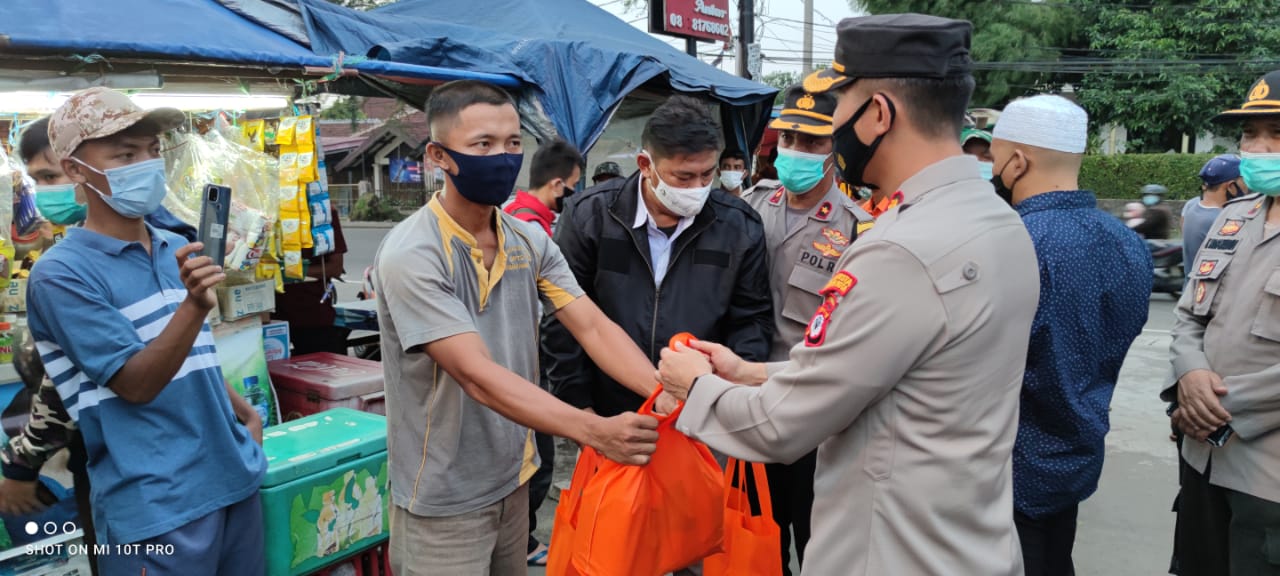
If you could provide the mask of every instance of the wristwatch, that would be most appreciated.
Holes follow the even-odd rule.
[[[1234,433],[1234,432],[1230,425],[1226,424],[1221,427],[1207,437],[1206,441],[1211,445],[1217,447],[1221,447],[1225,445]]]

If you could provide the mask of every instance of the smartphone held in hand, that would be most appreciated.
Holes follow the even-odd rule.
[[[200,242],[204,245],[200,255],[211,257],[214,263],[220,266],[225,265],[226,253],[227,229],[231,203],[231,188],[212,184],[207,184],[204,189],[202,196],[200,221],[198,229]]]

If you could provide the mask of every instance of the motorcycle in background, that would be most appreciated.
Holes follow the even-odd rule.
[[[1146,240],[1153,260],[1153,281],[1152,292],[1169,294],[1176,299],[1180,297],[1184,286],[1185,280],[1183,247],[1181,241],[1175,240]]]

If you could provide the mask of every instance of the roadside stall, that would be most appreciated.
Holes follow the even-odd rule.
[[[49,0],[0,6],[0,129],[7,128],[10,142],[0,163],[0,270],[7,274],[0,320],[0,406],[5,406],[3,440],[19,431],[29,408],[30,391],[5,359],[23,330],[27,270],[48,246],[47,227],[34,206],[34,184],[7,150],[26,125],[51,112],[76,90],[99,85],[129,92],[142,107],[178,107],[189,114],[186,128],[164,139],[169,193],[164,206],[186,224],[197,224],[207,184],[230,187],[226,284],[218,289],[219,305],[211,317],[224,378],[254,405],[269,427],[264,435],[270,470],[263,488],[270,576],[322,573],[345,564],[368,574],[381,574],[380,548],[387,534],[386,429],[379,412],[380,367],[339,357],[289,357],[288,326],[265,321],[285,283],[308,280],[302,249],[322,254],[334,245],[316,118],[325,94],[393,96],[421,108],[434,85],[461,78],[482,79],[513,91],[531,142],[561,135],[585,151],[598,141],[630,95],[634,101],[620,127],[648,114],[643,110],[673,92],[701,94],[716,102],[729,140],[748,150],[763,129],[774,89],[729,75],[678,52],[582,0],[557,0],[488,11],[496,20],[473,26],[477,6],[409,0],[363,14],[319,0]],[[0,574],[88,574],[67,474],[53,462],[44,468],[57,504],[38,519],[0,517]],[[339,315],[354,326],[377,329],[371,300]]]
[[[306,37],[318,53],[344,53],[366,58],[365,64],[399,62],[519,78],[521,89],[514,91],[524,130],[532,137],[525,140],[525,155],[532,156],[538,144],[558,135],[588,155],[591,166],[624,149],[627,155],[638,153],[638,129],[655,107],[673,93],[704,97],[718,112],[728,148],[754,150],[767,123],[777,89],[733,75],[687,55],[584,0],[481,0],[477,2],[441,2],[434,0],[401,0],[363,13],[322,0],[221,0],[226,6],[269,24],[290,37]],[[392,82],[365,76],[340,81],[354,82],[421,107],[429,95],[430,86]],[[529,161],[525,163],[519,183],[527,183]]]
[[[161,3],[138,0],[49,0],[0,6],[0,126],[10,136],[0,153],[0,270],[5,273],[0,322],[0,406],[4,406],[2,442],[20,431],[29,410],[31,381],[25,386],[11,362],[15,341],[24,335],[26,276],[30,267],[52,243],[51,228],[35,208],[35,187],[11,149],[24,127],[55,110],[74,91],[98,85],[126,91],[144,108],[177,107],[188,114],[187,126],[163,139],[169,189],[164,206],[186,224],[197,224],[207,184],[230,188],[225,267],[229,280],[218,289],[219,305],[211,315],[224,379],[253,404],[266,424],[280,424],[282,407],[268,367],[269,360],[289,360],[288,326],[265,321],[283,284],[307,280],[303,248],[323,255],[334,243],[316,119],[323,93],[372,95],[372,83],[427,87],[458,78],[478,78],[514,89],[520,82],[509,76],[349,58],[340,52],[325,53],[211,0],[171,0]],[[385,453],[385,419],[375,414],[335,410],[316,404],[309,418],[266,428],[264,446],[270,469],[263,487],[270,575],[292,576],[348,566],[369,574],[382,573],[381,548],[387,535]],[[41,469],[55,505],[34,517],[0,517],[0,574],[89,574],[68,473],[56,459]],[[377,362],[361,365],[363,398],[381,393],[381,370]],[[310,380],[341,376],[345,366]],[[285,394],[306,406],[309,395]]]

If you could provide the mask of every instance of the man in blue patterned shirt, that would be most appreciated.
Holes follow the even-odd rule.
[[[1040,301],[1033,324],[1021,398],[1021,413],[1013,460],[1015,518],[1022,546],[1027,576],[1074,575],[1071,557],[1079,503],[1096,491],[1105,452],[1104,438],[1109,429],[1109,406],[1123,360],[1146,321],[1152,278],[1151,254],[1140,238],[1115,218],[1097,208],[1092,192],[1078,190],[1078,176],[1087,139],[1087,115],[1081,108],[1059,96],[1038,96],[1012,102],[1002,113],[992,144],[996,172],[992,182],[1022,217],[1035,246],[1040,270]]]

